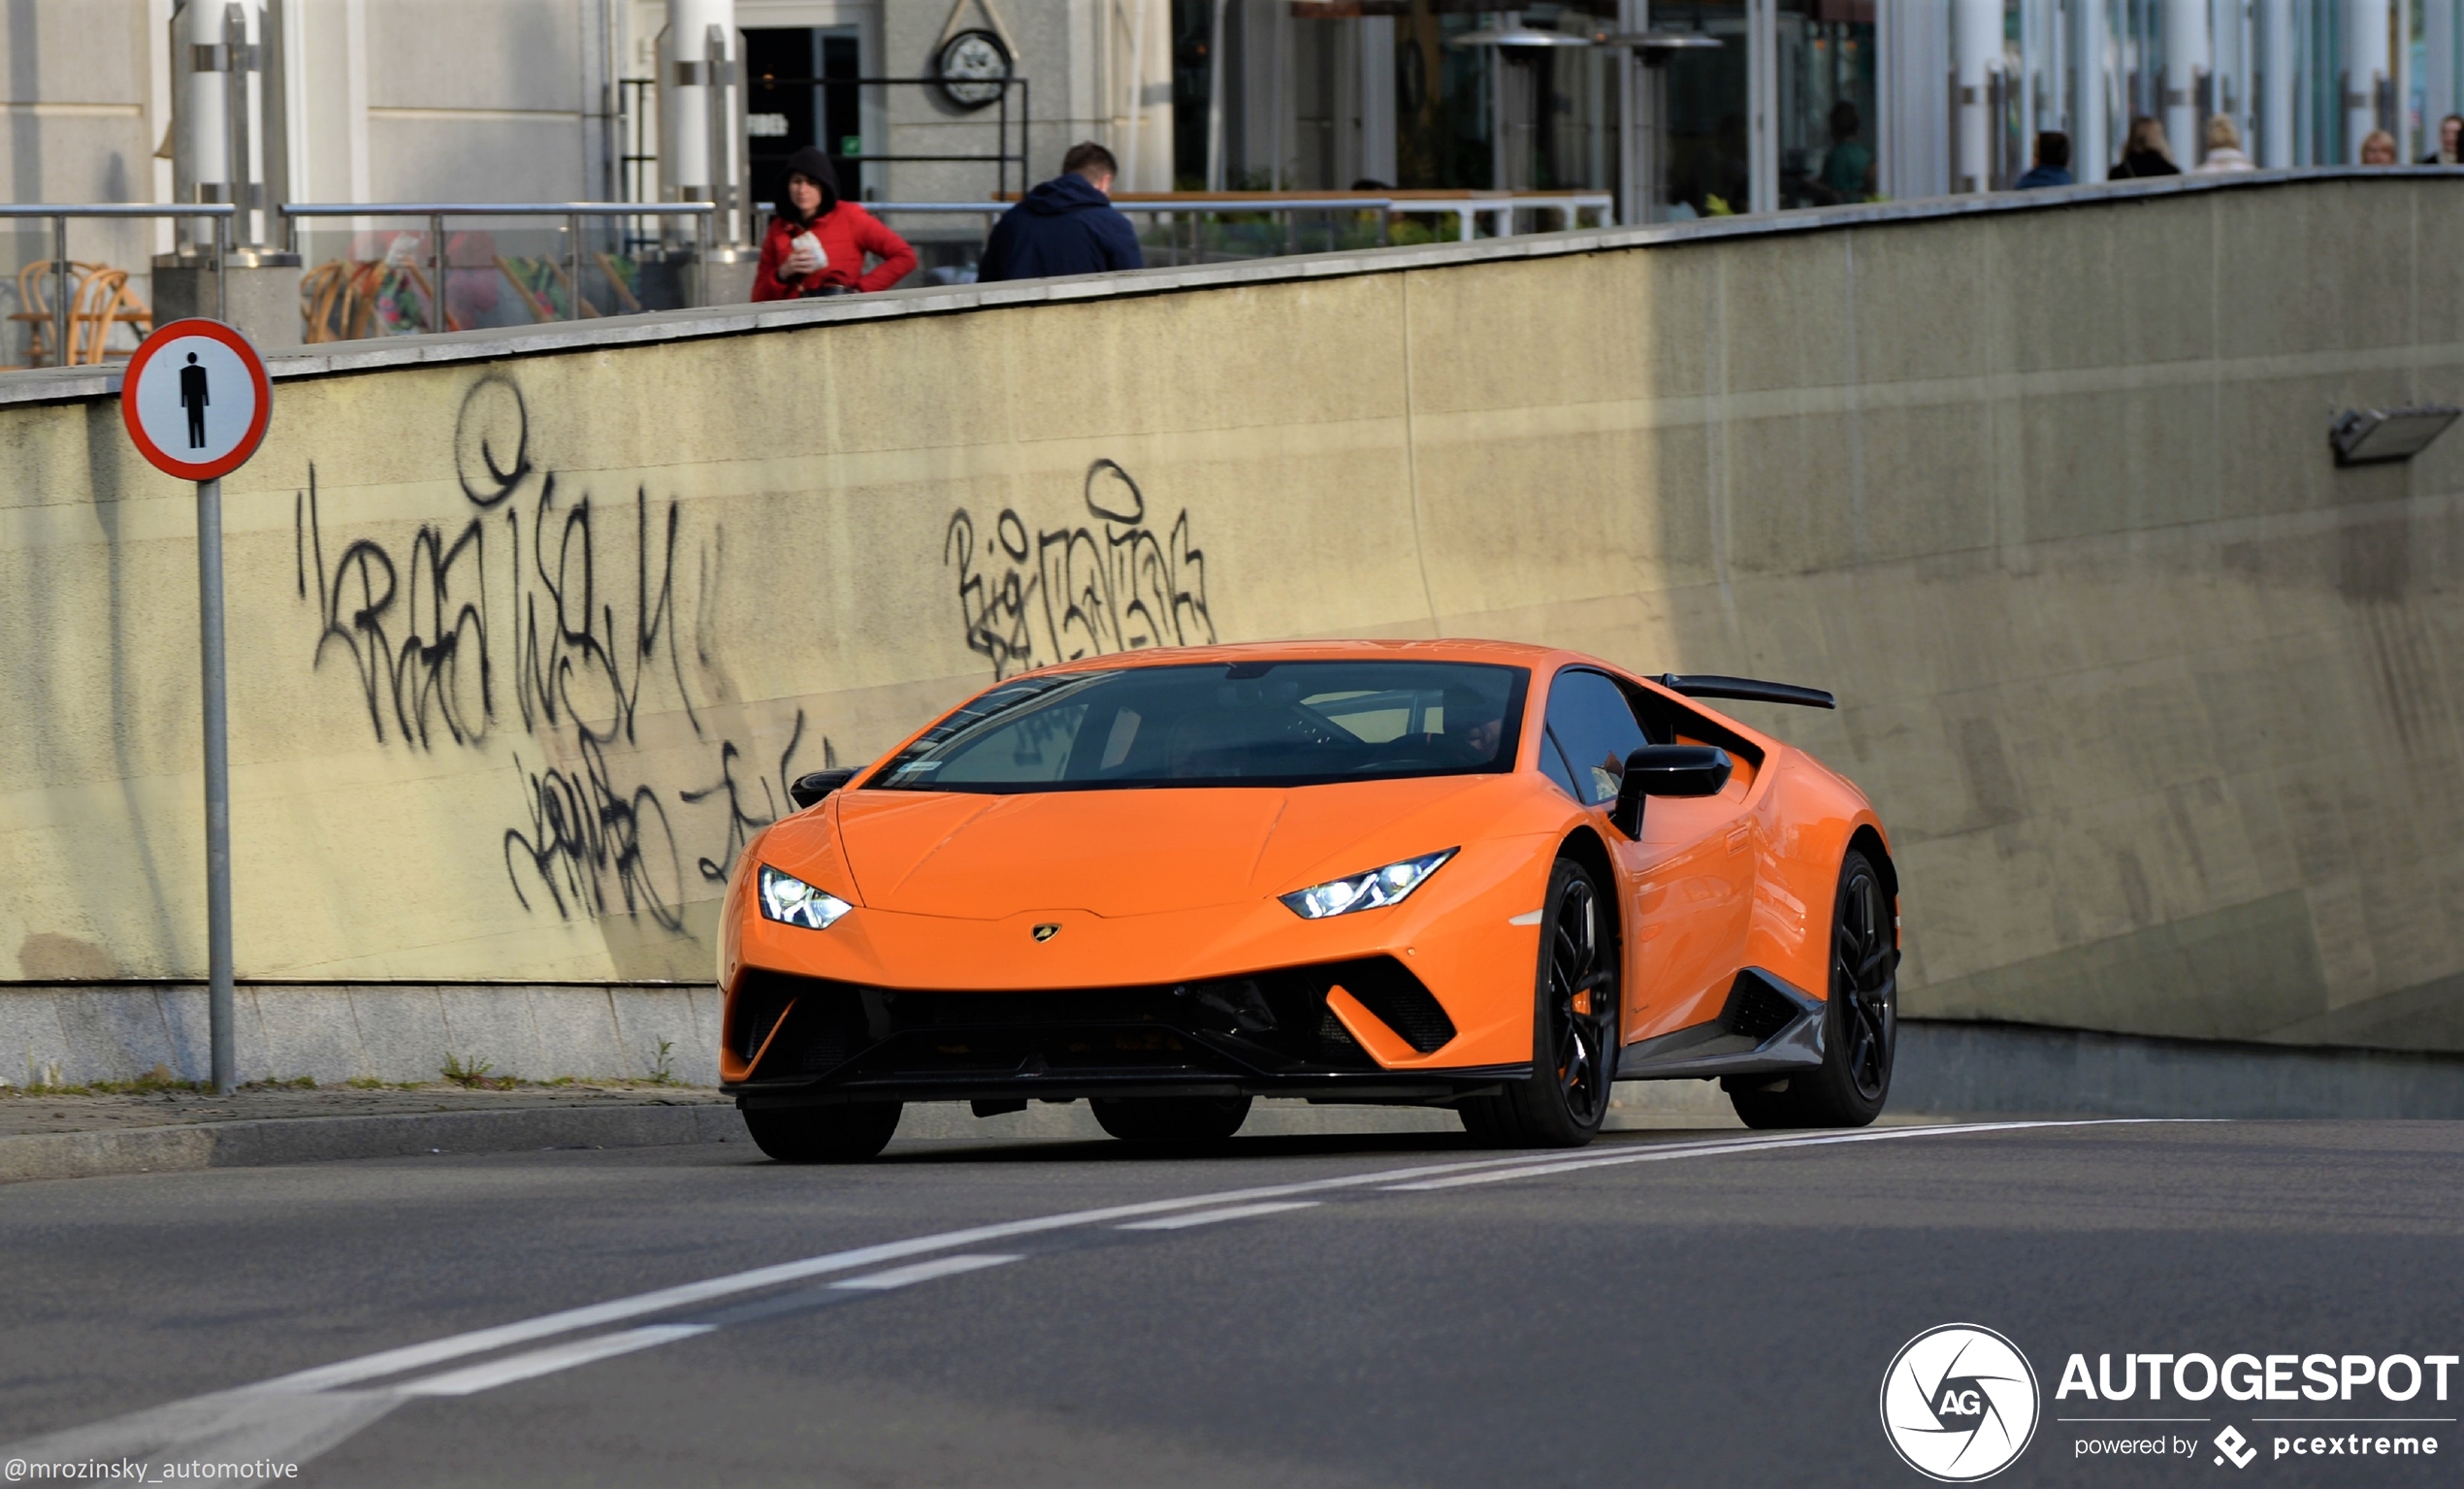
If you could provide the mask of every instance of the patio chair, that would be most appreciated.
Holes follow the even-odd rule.
[[[41,367],[53,365],[57,353],[51,342],[55,318],[51,293],[55,280],[53,260],[33,260],[22,267],[17,275],[18,310],[8,317],[9,323],[25,325],[28,329],[27,356],[18,367]],[[70,260],[72,312],[82,290],[84,278],[101,266]]]

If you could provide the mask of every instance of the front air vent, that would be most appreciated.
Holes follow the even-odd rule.
[[[726,1046],[740,1059],[750,1061],[762,1049],[790,1004],[811,986],[804,980],[758,969],[744,970],[727,1006]]]
[[[1442,1005],[1418,979],[1392,957],[1377,957],[1327,969],[1331,982],[1345,987],[1352,996],[1419,1053],[1432,1053],[1452,1040],[1458,1031]]]

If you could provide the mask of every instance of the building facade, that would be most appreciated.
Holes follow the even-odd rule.
[[[749,240],[792,149],[817,144],[834,158],[848,194],[879,202],[987,202],[1053,173],[1070,143],[1095,138],[1119,156],[1122,191],[1585,191],[1613,193],[1617,220],[1633,222],[2004,188],[2025,171],[2038,131],[2067,133],[2080,180],[2103,179],[2135,117],[2158,119],[2182,167],[2196,163],[2210,116],[2226,116],[2260,167],[2354,162],[2372,130],[2388,130],[2405,161],[2436,152],[2440,118],[2464,104],[2464,0],[1557,0],[1501,12],[1465,0],[11,0],[0,27],[0,122],[16,203],[215,199],[183,163],[178,118],[211,28],[236,11],[259,65],[243,79],[254,130],[243,144],[259,209],[277,203],[610,201],[735,196],[721,239]],[[416,224],[368,218],[321,220],[298,246],[308,263],[419,254]],[[74,224],[71,258],[127,265],[138,283],[183,237],[170,225]],[[898,222],[926,248],[926,272],[961,275],[984,217],[907,215]],[[459,254],[556,257],[556,223],[466,224]],[[50,254],[48,230],[20,225],[0,276]],[[259,210],[239,239],[276,247],[283,226]],[[639,225],[597,228],[601,248],[641,249]],[[465,325],[522,312],[462,304]]]

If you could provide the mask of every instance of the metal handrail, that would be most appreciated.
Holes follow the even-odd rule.
[[[1458,219],[1460,241],[1472,241],[1480,213],[1499,213],[1497,237],[1512,236],[1512,213],[1518,210],[1554,210],[1560,211],[1565,229],[1573,228],[1582,210],[1614,210],[1614,196],[1608,193],[1563,193],[1532,195],[1468,194],[1456,198],[1424,196],[1393,197],[1352,195],[1322,197],[1264,198],[1223,202],[1196,201],[1151,202],[1116,199],[1112,204],[1117,210],[1153,214],[1179,212],[1223,214],[1281,210],[1380,210],[1393,215],[1451,214]],[[1005,212],[1017,203],[903,203],[872,202],[861,204],[871,212],[994,213]]]
[[[66,222],[73,217],[111,218],[205,217],[214,219],[213,255],[216,319],[224,318],[227,308],[225,256],[230,224],[237,208],[232,204],[198,204],[189,206],[116,204],[54,204],[0,205],[0,218],[48,218],[52,222],[55,338],[52,350],[58,366],[67,366],[71,308]]]
[[[574,320],[581,318],[581,219],[588,217],[691,216],[696,222],[697,262],[707,266],[711,244],[710,224],[718,206],[709,202],[641,203],[551,202],[547,203],[290,203],[277,208],[284,216],[284,250],[296,252],[298,218],[375,216],[426,216],[430,223],[432,287],[438,331],[445,329],[446,287],[450,267],[442,222],[448,216],[561,216],[567,219],[567,279]]]

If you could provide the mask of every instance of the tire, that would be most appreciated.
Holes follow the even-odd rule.
[[[1483,1146],[1580,1148],[1596,1137],[1608,1109],[1618,1047],[1620,993],[1614,899],[1602,895],[1589,871],[1573,858],[1559,858],[1552,868],[1541,923],[1543,929],[1536,978],[1532,1077],[1501,1094],[1469,1100],[1459,1108],[1466,1129]]]
[[[1873,1122],[1887,1103],[1896,1050],[1896,925],[1890,899],[1871,864],[1862,852],[1852,850],[1843,858],[1834,908],[1831,983],[1825,1013],[1823,1064],[1755,1089],[1730,1089],[1731,1101],[1739,1117],[1751,1128],[1861,1127]]]
[[[1240,1129],[1251,1109],[1250,1096],[1230,1097],[1091,1098],[1089,1104],[1098,1124],[1114,1138],[1136,1143],[1206,1143],[1228,1139]]]
[[[818,1107],[747,1109],[741,1112],[752,1139],[763,1153],[778,1162],[799,1164],[859,1162],[875,1156],[885,1148],[898,1124],[903,1105],[895,1101]]]

